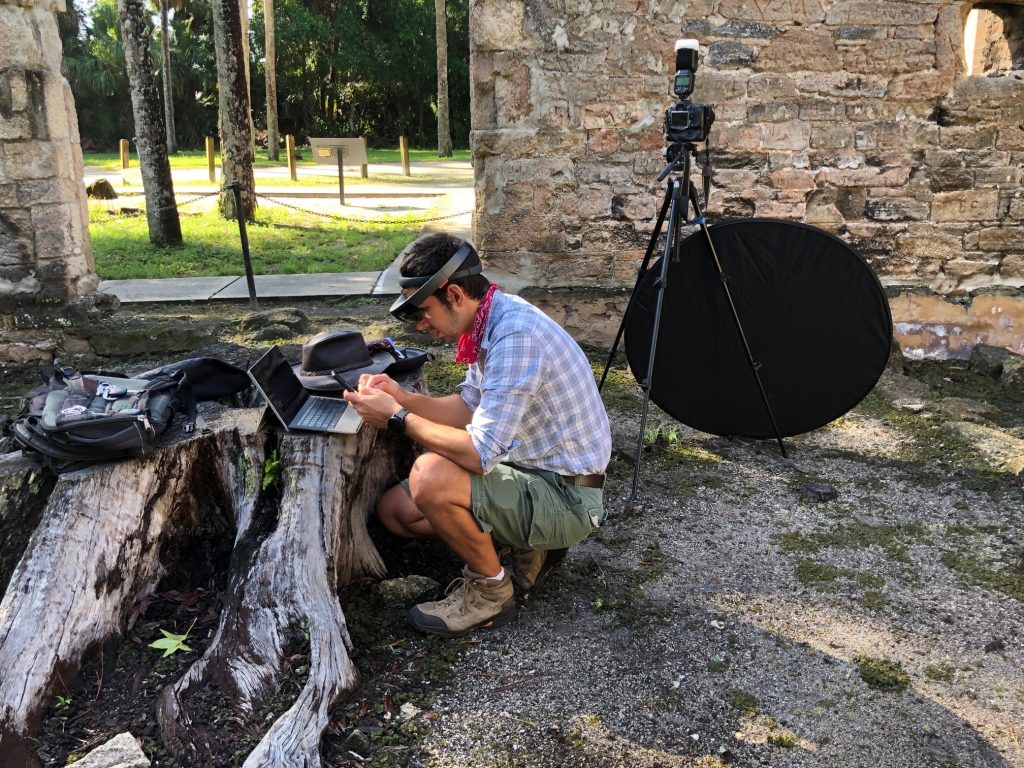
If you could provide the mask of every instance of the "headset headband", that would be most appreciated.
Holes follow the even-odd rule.
[[[456,271],[469,256],[472,252],[471,246],[466,242],[455,253],[434,275],[400,278],[400,286],[404,288],[420,285],[417,291],[409,296],[400,296],[393,304],[390,309],[390,313],[400,319],[403,312],[413,308],[419,308],[425,300],[446,284],[449,280],[481,273],[483,268],[479,263],[464,270]]]

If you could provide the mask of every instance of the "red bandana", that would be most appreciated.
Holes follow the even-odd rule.
[[[461,335],[459,340],[455,358],[456,363],[468,364],[477,363],[481,344],[487,324],[494,292],[498,289],[498,284],[492,283],[478,306],[475,316],[471,333]]]

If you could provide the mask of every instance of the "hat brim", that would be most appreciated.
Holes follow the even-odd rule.
[[[428,358],[425,350],[410,347],[399,349],[406,357],[396,360],[392,354],[384,350],[373,353],[371,365],[338,372],[342,379],[352,388],[357,388],[360,375],[367,374],[386,373],[396,375],[403,375],[419,368]],[[305,389],[318,392],[339,392],[345,390],[332,375],[301,375],[301,364],[293,364],[292,368]]]

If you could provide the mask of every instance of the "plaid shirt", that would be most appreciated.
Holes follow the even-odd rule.
[[[568,333],[540,310],[519,297],[495,291],[478,361],[469,366],[460,394],[474,415],[467,427],[486,474],[500,462],[515,463],[527,468],[543,469],[566,475],[603,473],[611,457],[610,424],[586,356]]]

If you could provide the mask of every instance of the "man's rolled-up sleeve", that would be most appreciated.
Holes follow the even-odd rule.
[[[514,331],[495,341],[487,353],[486,374],[480,382],[479,402],[467,427],[485,474],[504,459],[518,444],[515,438],[522,420],[540,384],[543,361],[543,351],[540,344],[529,333]]]

